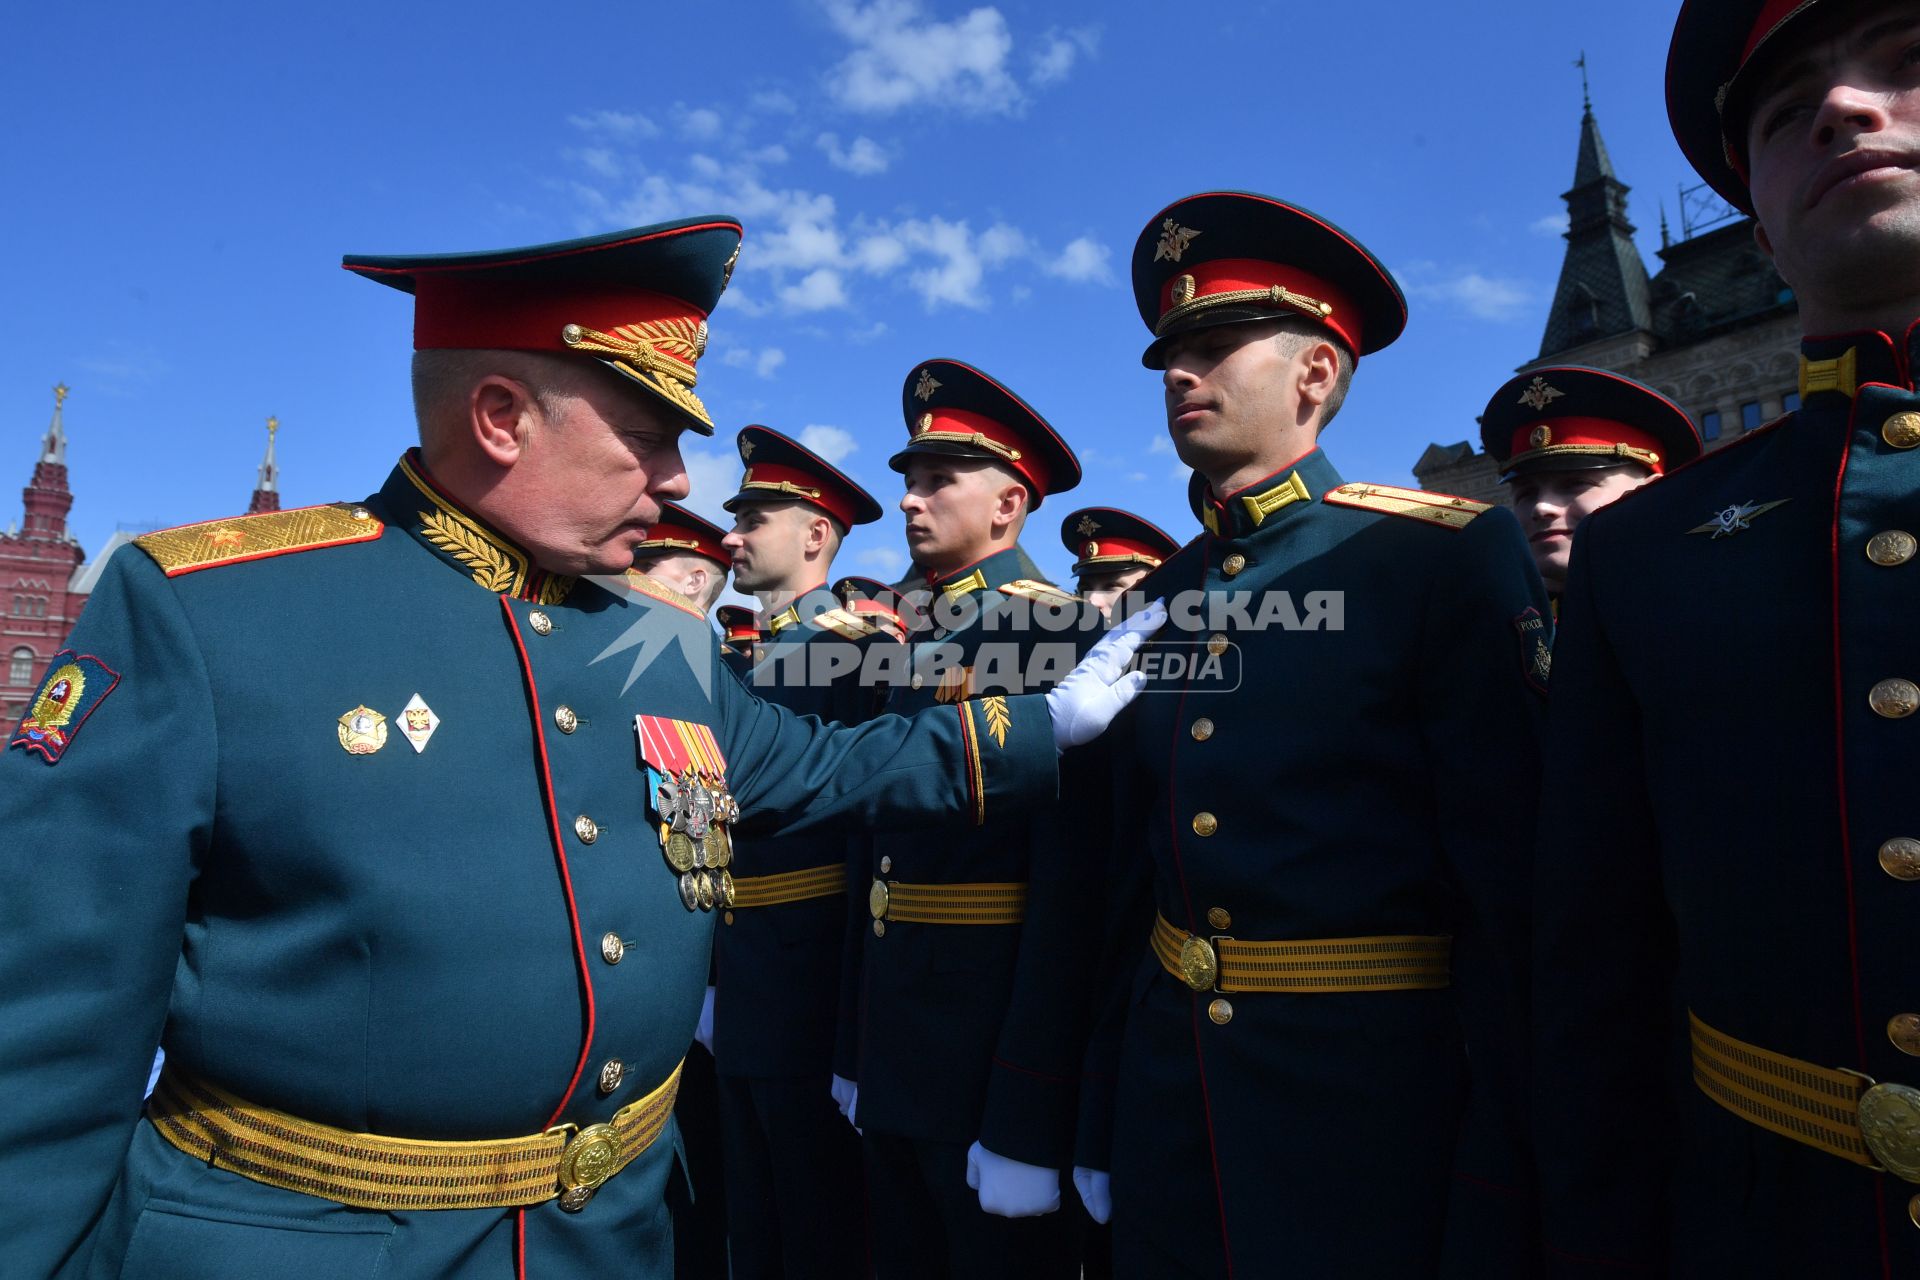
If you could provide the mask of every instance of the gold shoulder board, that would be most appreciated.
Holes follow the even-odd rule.
[[[1450,495],[1392,486],[1369,484],[1346,484],[1326,493],[1323,499],[1327,503],[1411,518],[1450,529],[1461,529],[1492,507],[1488,504]]]
[[[133,543],[152,558],[169,578],[222,564],[257,560],[291,553],[376,540],[382,535],[384,524],[359,504],[331,504],[208,521],[159,531],[134,538]]]
[[[703,619],[706,615],[693,600],[656,579],[632,568],[625,570],[624,578],[626,586],[635,593],[676,607]]]
[[[850,640],[858,640],[875,633],[880,629],[878,625],[844,608],[837,608],[820,613],[810,620],[812,625]]]
[[[1051,584],[1035,580],[1022,579],[1009,582],[998,587],[1002,593],[1048,604],[1063,605],[1081,603],[1080,598]]]

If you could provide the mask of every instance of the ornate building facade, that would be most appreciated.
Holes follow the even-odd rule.
[[[1589,103],[1583,116],[1574,184],[1563,196],[1568,208],[1567,250],[1538,354],[1517,371],[1548,364],[1581,364],[1623,374],[1652,386],[1686,409],[1700,427],[1709,451],[1797,407],[1798,309],[1792,293],[1754,242],[1752,219],[1737,218],[1673,241],[1662,218],[1661,270],[1650,276],[1633,238],[1635,229],[1626,216],[1628,187],[1616,176]],[[1412,469],[1421,488],[1495,502],[1506,500],[1496,465],[1471,442],[1430,445]]]

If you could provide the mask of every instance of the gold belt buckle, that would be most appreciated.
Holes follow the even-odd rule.
[[[1920,1183],[1920,1090],[1906,1085],[1879,1083],[1859,1073],[1847,1072],[1859,1076],[1870,1085],[1857,1100],[1858,1122],[1865,1145],[1885,1170],[1910,1183]]]
[[[578,1212],[614,1172],[621,1146],[619,1134],[611,1124],[601,1123],[578,1129],[561,1153],[558,1171],[560,1208],[569,1212]],[[551,1133],[563,1133],[575,1127],[569,1124],[547,1131]]]
[[[1219,969],[1217,953],[1214,942],[1230,940],[1225,938],[1211,940],[1190,934],[1181,944],[1178,960],[1182,980],[1194,991],[1207,991],[1216,989]]]
[[[886,920],[890,903],[890,891],[885,881],[876,878],[871,885],[869,896],[869,907],[872,918],[877,921]]]

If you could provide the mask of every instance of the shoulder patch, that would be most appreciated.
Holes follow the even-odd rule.
[[[158,531],[135,538],[132,543],[152,558],[169,578],[224,564],[256,560],[304,551],[377,540],[385,527],[363,504],[339,503],[214,520]]]
[[[1460,529],[1485,512],[1492,509],[1492,505],[1455,496],[1393,486],[1355,483],[1343,485],[1322,495],[1326,503],[1411,518],[1450,529]]]
[[[1001,593],[1048,604],[1062,605],[1083,603],[1079,597],[1049,583],[1030,579],[1021,579],[1006,583],[998,588]]]
[[[40,754],[49,765],[57,763],[92,711],[116,688],[121,676],[92,655],[81,655],[66,649],[52,657],[45,678],[7,747]]]
[[[627,569],[624,575],[625,584],[632,592],[673,606],[704,620],[706,615],[693,600],[685,596],[652,577],[633,569]]]
[[[850,640],[858,640],[880,632],[885,629],[867,616],[854,613],[843,607],[823,612],[809,619],[811,625]]]

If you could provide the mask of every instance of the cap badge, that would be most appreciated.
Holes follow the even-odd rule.
[[[1536,376],[1519,398],[1519,402],[1537,411],[1543,410],[1554,400],[1562,397],[1564,393],[1548,384],[1542,376]]]
[[[738,243],[723,266],[722,287],[723,292],[729,285],[744,241]]]
[[[1196,282],[1192,275],[1184,273],[1174,279],[1171,290],[1171,303],[1175,306],[1183,306],[1192,300],[1196,291]]]
[[[1097,556],[1101,545],[1096,541],[1089,540],[1085,545],[1083,554],[1083,558],[1091,559]]]
[[[1169,217],[1164,220],[1161,237],[1156,247],[1154,261],[1170,260],[1178,264],[1193,239],[1200,235],[1200,231],[1182,226]]]
[[[1550,444],[1552,439],[1552,431],[1549,425],[1543,423],[1535,427],[1529,435],[1529,444],[1531,448],[1536,449],[1544,448]]]
[[[929,370],[921,369],[914,391],[914,395],[923,401],[929,401],[935,392],[942,384],[933,378]]]
[[[738,445],[739,454],[743,462],[749,461],[756,445],[755,441],[748,439],[741,439]]]
[[[934,419],[930,413],[923,413],[916,421],[913,428],[913,434],[917,435],[930,429],[933,425]]]
[[[1076,532],[1085,537],[1090,536],[1098,531],[1101,526],[1089,515],[1083,516],[1076,526]]]

